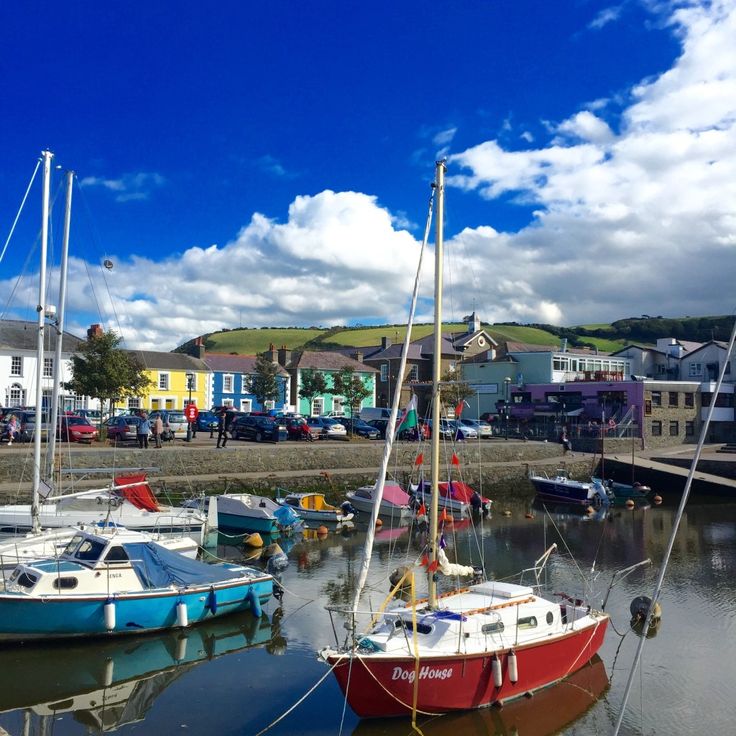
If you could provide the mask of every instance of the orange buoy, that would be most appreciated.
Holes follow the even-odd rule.
[[[264,546],[263,540],[259,533],[256,532],[251,534],[244,537],[244,544],[253,547],[259,548]]]
[[[382,527],[383,523],[381,519],[379,518],[377,518],[376,523],[376,527],[377,529]]]
[[[653,499],[653,503],[656,505],[660,505],[662,502],[662,497],[658,495],[655,495]]]
[[[326,526],[322,525],[320,526],[319,526],[317,530],[317,534],[319,537],[323,537],[327,536],[328,532],[328,530]]]
[[[590,515],[595,513],[595,509],[591,506],[588,506],[585,511],[586,511],[586,513]]]
[[[631,509],[635,508],[635,502],[631,499],[627,499],[625,503],[626,508]]]

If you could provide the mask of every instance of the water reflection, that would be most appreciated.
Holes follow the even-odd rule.
[[[23,733],[32,725],[43,731],[45,722],[62,714],[72,714],[74,721],[95,732],[113,731],[123,725],[143,720],[155,701],[171,684],[200,663],[249,648],[264,645],[272,654],[283,654],[287,643],[280,630],[280,608],[270,617],[264,614],[258,619],[249,612],[219,618],[186,630],[136,637],[120,637],[93,641],[38,645],[0,650],[0,713],[25,708]]]
[[[513,701],[502,708],[492,707],[425,720],[418,719],[418,724],[425,736],[457,736],[461,734],[483,734],[487,736],[548,736],[558,733],[584,715],[608,689],[609,681],[603,661],[597,655],[590,663],[563,682],[540,691],[530,698],[524,698]],[[353,731],[353,736],[407,736],[413,733],[410,723],[405,719],[374,721],[362,720]]]

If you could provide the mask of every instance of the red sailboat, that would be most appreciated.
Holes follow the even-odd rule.
[[[517,698],[558,682],[585,666],[601,647],[610,617],[574,599],[549,600],[536,593],[539,576],[554,546],[535,563],[535,586],[491,581],[478,582],[478,572],[473,567],[450,563],[442,547],[439,523],[439,433],[433,433],[432,440],[432,486],[428,548],[417,565],[408,569],[393,590],[411,588],[413,602],[389,608],[384,605],[374,617],[364,634],[350,636],[345,646],[321,650],[320,656],[330,665],[351,708],[362,718],[441,713],[479,708]],[[441,401],[440,393],[442,232],[445,163],[438,161],[434,188],[437,199],[435,256],[435,362],[433,380],[433,426],[439,426]],[[438,593],[438,575],[473,577],[476,583]],[[414,599],[414,572],[424,563],[429,597],[419,600]],[[357,611],[358,593],[352,614],[353,621]]]

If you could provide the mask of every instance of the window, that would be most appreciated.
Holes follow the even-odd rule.
[[[533,616],[518,618],[517,627],[520,629],[526,629],[535,628],[537,625],[537,619]]]
[[[232,399],[223,399],[222,404],[224,406],[228,408],[232,408],[234,407],[234,403]]]
[[[651,391],[651,402],[652,406],[656,406],[658,407],[662,406],[661,392],[657,391]]]
[[[165,373],[161,372],[158,379],[158,388],[162,390],[169,390],[169,381],[170,377],[169,373]]]
[[[78,584],[78,579],[75,577],[70,577],[60,577],[55,579],[53,583],[53,587],[58,590],[68,590],[76,588]]]
[[[409,374],[409,381],[419,381],[419,374],[418,365],[415,364],[410,367]]]
[[[345,406],[345,399],[342,397],[335,396],[333,400],[333,412],[337,414],[343,414]]]
[[[679,407],[679,396],[677,392],[670,391],[672,392],[668,392],[668,407]]]
[[[675,420],[670,420],[669,425],[669,436],[679,436],[679,422]]]
[[[15,376],[22,376],[23,359],[22,356],[11,356],[11,368],[10,375]]]
[[[688,408],[694,407],[694,395],[691,391],[684,394],[684,406]]]
[[[264,403],[264,409],[269,410],[275,409],[275,401],[273,400],[266,400]]]
[[[132,397],[127,399],[127,409],[137,409],[141,408],[141,399],[137,397]]]
[[[695,433],[695,428],[694,421],[688,420],[685,424],[685,433],[687,437],[692,437]]]
[[[481,630],[482,634],[486,635],[491,634],[500,633],[504,631],[504,625],[502,621],[498,621],[493,623],[483,625]]]
[[[651,400],[645,400],[645,415],[651,415],[652,411],[652,404]]]
[[[319,416],[323,414],[324,408],[324,399],[321,397],[313,399],[311,410],[311,414],[315,416]]]
[[[121,545],[117,545],[110,548],[105,558],[106,563],[111,563],[127,562],[129,559],[128,555],[125,549]]]
[[[251,377],[247,374],[241,374],[241,393],[252,393],[251,386]]]
[[[240,404],[240,410],[244,412],[248,412],[252,411],[252,399],[241,399]],[[232,401],[231,404],[232,406]]]
[[[689,371],[688,373],[689,377],[701,377],[703,374],[703,367],[701,363],[689,363]]]
[[[9,393],[9,399],[8,403],[10,407],[17,406],[21,406],[25,405],[25,392],[20,384],[15,383],[11,385]]]
[[[380,381],[385,383],[388,379],[389,373],[389,363],[384,363],[380,365]]]
[[[651,421],[651,436],[658,437],[662,436],[662,422],[658,420]]]
[[[224,393],[234,393],[234,376],[231,374],[224,374],[223,377],[223,389],[222,389]]]
[[[196,391],[197,389],[197,375],[194,373],[189,373],[185,375],[185,385],[187,390]]]
[[[43,378],[54,378],[54,359],[50,357],[44,357],[43,374]]]

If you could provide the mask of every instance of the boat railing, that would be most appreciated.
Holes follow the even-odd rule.
[[[539,559],[537,559],[532,567],[522,570],[520,574],[520,584],[524,584],[525,575],[533,574],[535,582],[531,586],[538,589],[544,586],[540,579],[542,574],[551,555],[551,554],[557,550],[557,544],[553,543],[543,554]]]

